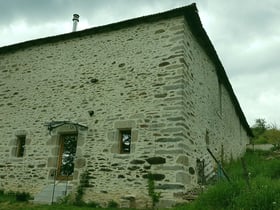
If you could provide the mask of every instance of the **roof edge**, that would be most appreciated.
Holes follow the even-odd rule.
[[[118,22],[112,23],[83,30],[79,31],[62,34],[46,37],[30,40],[6,46],[0,47],[0,54],[8,53],[27,48],[33,46],[61,41],[84,36],[89,35],[101,33],[125,28],[137,24],[143,23],[154,22],[163,19],[186,15],[192,11],[197,11],[196,3],[191,4],[183,7],[177,8],[159,13],[144,16],[130,19]]]

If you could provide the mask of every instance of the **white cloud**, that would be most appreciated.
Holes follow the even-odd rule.
[[[272,123],[277,123],[279,126],[280,118],[279,106],[280,104],[280,92],[278,91],[280,88],[279,77],[280,79],[280,72],[275,72],[271,73],[263,72],[264,73],[251,74],[247,74],[239,75],[231,79],[232,81],[233,87],[238,99],[250,125],[254,125],[255,119],[261,118],[265,118],[267,122]]]
[[[5,46],[3,45],[8,45],[29,40],[50,36],[56,35],[68,32],[71,32],[72,28],[72,23],[70,22],[48,22],[38,25],[28,25],[24,20],[21,20],[14,22],[8,26],[3,28],[0,32],[0,37],[5,37],[5,39],[1,39],[0,41],[0,45]],[[85,22],[82,27],[86,27],[87,25]]]

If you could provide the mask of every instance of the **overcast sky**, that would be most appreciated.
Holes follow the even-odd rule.
[[[264,118],[269,123],[275,123],[280,127],[280,80],[280,0],[198,0],[196,1],[202,23],[215,48],[231,82],[232,86],[250,125],[252,125],[257,118]],[[183,6],[189,5],[195,1],[187,0],[0,0],[0,6],[1,10],[0,19],[0,47],[28,40],[65,33],[71,32],[72,28],[72,15],[77,12],[80,16],[80,21],[78,25],[78,30],[82,30],[88,28],[160,12]]]

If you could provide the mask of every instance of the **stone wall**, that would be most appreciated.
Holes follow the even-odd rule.
[[[72,183],[77,186],[81,173],[88,169],[90,177],[90,185],[84,199],[105,202],[112,199],[123,204],[129,198],[135,198],[136,205],[143,208],[150,205],[147,189],[147,176],[149,172],[156,174],[156,190],[162,193],[162,203],[175,203],[174,193],[184,192],[197,184],[197,160],[205,159],[207,174],[213,173],[213,161],[205,148],[210,147],[217,156],[221,156],[221,145],[223,145],[224,158],[237,157],[244,152],[247,137],[227,91],[220,81],[220,87],[215,67],[196,40],[183,17],[177,17],[156,22],[142,23],[121,29],[74,38],[58,42],[36,45],[9,53],[0,55],[0,97],[0,127],[1,131],[0,152],[0,189],[27,191],[36,194],[45,186],[53,181],[53,173],[57,163],[59,134],[72,131],[77,128],[63,126],[49,132],[45,123],[53,121],[69,121],[87,126],[86,130],[78,129],[78,143],[75,164],[75,171]],[[119,154],[119,132],[123,129],[132,129],[132,146],[130,154]],[[27,135],[24,157],[14,157],[15,139],[21,134]],[[93,110],[93,116],[88,115]]]
[[[249,140],[246,130],[241,123],[240,118],[233,103],[232,99],[224,81],[218,77],[218,70],[201,46],[197,42],[189,41],[190,40],[198,40],[191,32],[187,23],[184,26],[184,66],[185,66],[183,75],[187,78],[184,82],[186,94],[185,95],[185,120],[190,122],[188,126],[190,129],[190,146],[192,153],[191,157],[194,157],[191,165],[195,165],[196,160],[204,161],[205,167],[205,173],[206,179],[211,177],[213,174],[214,161],[207,150],[208,147],[219,161],[229,162],[232,159],[236,159],[244,154]]]

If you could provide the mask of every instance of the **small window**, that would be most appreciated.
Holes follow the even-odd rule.
[[[125,154],[126,154],[130,153],[131,149],[131,131],[130,129],[128,130],[120,130],[120,153]]]
[[[26,136],[18,136],[17,139],[17,146],[16,153],[16,157],[23,157],[24,155],[25,150]]]

